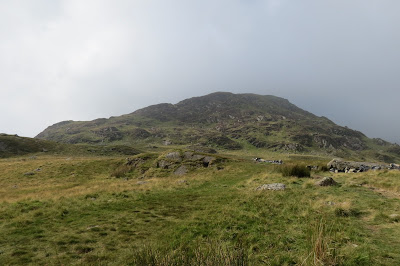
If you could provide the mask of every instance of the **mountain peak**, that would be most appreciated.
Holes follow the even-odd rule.
[[[84,122],[76,122],[68,121],[59,123],[48,128],[36,137],[46,139],[69,143],[100,143],[104,145],[108,143],[127,144],[151,144],[158,145],[166,139],[171,143],[182,145],[189,145],[197,143],[215,148],[232,149],[238,149],[247,145],[276,151],[297,152],[304,153],[314,151],[339,155],[347,155],[356,152],[357,156],[364,152],[369,155],[375,143],[360,132],[336,125],[327,118],[316,116],[296,106],[285,99],[271,95],[243,94],[235,94],[228,92],[216,92],[203,96],[190,98],[175,104],[164,103],[150,106],[125,115],[108,119],[100,119]],[[391,160],[393,156],[386,153],[389,148],[385,146],[383,152],[376,152],[376,157],[385,160]]]

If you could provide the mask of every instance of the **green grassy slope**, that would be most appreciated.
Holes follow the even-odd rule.
[[[126,178],[112,178],[111,174],[127,161],[123,157],[82,157],[38,156],[34,159],[0,159],[0,265],[198,265],[293,265],[400,265],[400,226],[400,171],[383,171],[352,174],[312,173],[312,177],[333,176],[341,185],[334,187],[318,187],[314,185],[315,180],[307,178],[283,177],[279,172],[279,166],[254,163],[242,154],[229,155],[216,166],[194,169],[184,176],[173,175],[171,171],[157,168],[156,161],[166,154],[139,154],[137,158],[149,158],[150,174],[144,177],[139,169],[126,174]],[[290,163],[328,162],[325,158],[302,156],[286,156],[286,160]],[[287,189],[283,191],[255,191],[259,185],[276,182],[286,183]],[[39,168],[35,175],[25,176],[24,173]],[[281,154],[269,153],[271,157]]]
[[[15,135],[0,134],[0,158],[13,157],[27,155],[31,155],[50,154],[55,155],[59,154],[68,155],[116,155],[118,154],[133,155],[140,153],[140,151],[129,146],[119,145],[104,145],[100,146],[88,145],[75,145],[59,143],[52,141],[22,137]]]

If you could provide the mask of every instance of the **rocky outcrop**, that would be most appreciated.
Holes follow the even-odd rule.
[[[140,128],[137,128],[133,129],[130,133],[131,136],[136,139],[136,138],[139,139],[145,139],[151,136],[151,133],[144,129]]]
[[[255,157],[257,158],[252,159],[256,162],[266,163],[277,164],[283,164],[283,161],[281,160],[266,160],[261,158]]]
[[[115,127],[106,127],[92,132],[94,133],[94,134],[103,138],[103,140],[109,141],[110,142],[120,140],[123,138],[123,134]]]
[[[316,185],[321,186],[335,186],[339,184],[331,177],[324,177],[323,179],[316,182]]]
[[[167,154],[159,160],[157,162],[157,167],[163,169],[175,169],[174,174],[179,175],[183,175],[187,173],[191,169],[208,167],[212,165],[217,161],[217,157],[206,155],[200,154],[189,151],[183,153],[176,151],[175,152],[171,152]]]
[[[342,172],[349,173],[364,172],[369,170],[394,169],[400,169],[400,165],[392,163],[390,164],[383,164],[367,162],[360,162],[346,161],[339,159],[332,159],[327,165],[331,172]]]

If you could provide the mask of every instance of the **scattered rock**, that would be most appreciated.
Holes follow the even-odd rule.
[[[163,145],[167,146],[172,144],[172,142],[168,140],[163,140]]]
[[[87,229],[85,230],[90,230],[94,228],[99,228],[100,226],[99,225],[96,225],[92,226],[87,227]]]
[[[276,164],[283,164],[283,161],[281,160],[267,160],[260,158],[257,157],[253,159],[254,161],[259,162],[267,163]]]
[[[350,168],[348,171],[348,173],[355,173],[358,171],[354,168]]]
[[[400,221],[400,215],[398,214],[392,214],[388,216],[392,219],[399,219]]]
[[[184,165],[181,166],[174,171],[174,174],[177,175],[185,175],[188,171],[187,167]]]
[[[389,165],[390,169],[396,169],[400,170],[400,165],[398,164],[392,163],[390,164]]]
[[[279,183],[273,183],[271,184],[265,184],[256,188],[256,190],[276,190],[274,191],[281,190],[285,190],[286,188],[285,184]]]
[[[135,184],[142,185],[148,183],[148,181],[139,181]]]
[[[313,171],[314,169],[314,171],[319,169],[319,167],[314,165],[307,165],[306,167],[311,171]]]
[[[329,177],[324,177],[323,179],[318,181],[317,183],[316,181],[316,185],[323,186],[334,186],[338,184],[333,178]]]
[[[23,174],[26,176],[32,176],[36,174],[33,172],[28,172]]]
[[[180,184],[184,184],[189,185],[189,184],[187,180],[178,180],[177,183]]]
[[[263,121],[264,120],[264,116],[260,116],[262,115],[258,116],[256,117],[258,118],[256,118],[258,122]]]

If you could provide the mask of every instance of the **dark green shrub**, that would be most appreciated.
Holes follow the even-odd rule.
[[[282,166],[280,170],[283,176],[288,177],[288,176],[303,177],[310,177],[311,174],[309,169],[305,166],[296,164],[297,165],[288,165]]]

